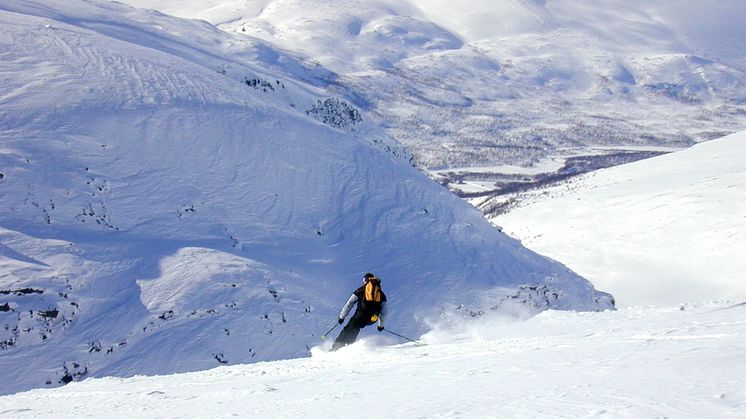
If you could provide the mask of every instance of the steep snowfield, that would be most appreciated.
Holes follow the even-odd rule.
[[[503,198],[503,200],[518,199],[518,207],[492,220],[532,249],[562,261],[600,287],[613,293],[620,305],[660,304],[721,299],[740,301],[746,299],[746,284],[743,280],[746,269],[746,153],[746,131],[728,137],[701,144],[680,152],[600,171],[552,188]]]
[[[311,358],[216,368],[208,371],[168,376],[92,379],[57,389],[37,390],[0,398],[0,413],[19,418],[143,417],[366,418],[373,416],[391,418],[433,417],[446,418],[536,418],[623,418],[658,417],[689,418],[737,418],[746,416],[746,388],[742,385],[746,367],[742,357],[746,347],[746,305],[704,304],[665,308],[630,308],[614,312],[582,313],[548,311],[519,324],[491,318],[456,329],[444,329],[424,336],[427,346],[384,346],[386,339],[368,339],[332,354],[315,349]]]
[[[412,167],[408,154],[367,116],[330,92],[301,81],[329,72],[304,66],[302,61],[258,42],[227,34],[201,21],[187,21],[113,2],[19,0],[0,3],[0,114],[0,370],[14,372],[3,377],[0,392],[7,393],[96,376],[125,376],[200,370],[220,365],[303,356],[335,319],[338,309],[368,270],[381,276],[390,301],[390,327],[414,336],[427,330],[426,320],[453,311],[467,317],[494,309],[539,311],[546,309],[602,310],[614,307],[612,298],[560,264],[531,252],[492,227],[478,212]]]
[[[507,164],[531,165],[551,154],[569,156],[585,153],[589,146],[664,146],[682,148],[746,128],[746,51],[741,40],[746,39],[746,6],[739,0],[718,1],[716,8],[710,0],[677,1],[673,0],[559,0],[545,1],[523,0],[398,0],[262,0],[249,2],[230,0],[193,1],[171,0],[125,0],[129,4],[156,9],[179,16],[204,19],[229,32],[258,38],[322,64],[339,75],[337,82],[356,91],[349,96],[383,122],[388,132],[408,146],[423,166],[429,169]]]

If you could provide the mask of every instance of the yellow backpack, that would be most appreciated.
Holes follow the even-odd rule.
[[[365,280],[363,296],[361,303],[361,308],[367,313],[371,314],[371,322],[374,322],[378,320],[378,316],[381,310],[382,304],[381,280],[375,277]]]
[[[364,302],[371,303],[376,303],[380,304],[382,299],[381,294],[381,288],[380,284],[381,282],[379,278],[371,278],[366,281],[365,285],[364,294]]]

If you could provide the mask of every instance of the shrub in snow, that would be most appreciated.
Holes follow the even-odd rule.
[[[311,116],[315,119],[327,125],[337,128],[343,128],[363,122],[359,111],[347,103],[336,98],[328,98],[322,102],[320,99],[309,109],[305,113]]]

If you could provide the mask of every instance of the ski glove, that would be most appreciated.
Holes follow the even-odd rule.
[[[379,325],[378,327],[377,325],[377,329],[379,333],[380,332],[384,330],[384,327]]]
[[[343,324],[344,320],[343,318],[338,318],[338,324],[341,324],[339,325]]]

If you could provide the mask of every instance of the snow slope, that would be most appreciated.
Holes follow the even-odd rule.
[[[443,330],[424,336],[429,346],[382,346],[382,339],[369,339],[332,354],[315,350],[312,358],[223,367],[206,371],[172,376],[92,379],[57,389],[37,390],[0,398],[0,412],[15,417],[150,417],[363,418],[374,416],[392,418],[432,417],[507,418],[621,418],[660,417],[685,418],[736,418],[746,416],[746,388],[742,385],[746,367],[742,361],[746,343],[745,305],[704,304],[665,308],[629,308],[613,312],[585,313],[547,311],[525,322],[508,322],[495,318],[471,324],[468,328]]]
[[[746,129],[746,53],[742,40],[746,38],[746,6],[739,0],[708,1],[644,0],[616,0],[600,2],[592,0],[465,0],[364,0],[260,0],[249,2],[230,0],[192,1],[160,0],[126,0],[128,4],[160,10],[170,14],[206,20],[227,31],[261,39],[286,50],[293,51],[337,73],[339,83],[355,91],[351,97],[385,125],[387,131],[412,150],[421,166],[431,169],[506,164],[531,165],[550,155],[581,153],[591,146],[663,146],[680,148]]]
[[[746,298],[746,285],[743,280],[746,263],[746,168],[746,131],[698,145],[686,150],[589,174],[571,182],[547,189],[502,198],[519,202],[506,214],[495,217],[493,221],[534,250],[561,260],[599,286],[612,292],[620,305],[660,304],[721,299],[740,301]],[[481,204],[494,205],[496,200]]]
[[[259,42],[227,34],[204,22],[184,20],[114,2],[58,0],[0,3],[0,114],[0,370],[15,372],[1,381],[1,394],[95,376],[124,376],[201,370],[212,366],[303,356],[336,319],[337,311],[368,270],[380,275],[390,300],[391,327],[414,336],[427,330],[426,320],[453,311],[467,317],[492,310],[537,312],[544,309],[599,310],[613,308],[613,299],[560,264],[531,252],[492,227],[478,212],[411,166],[410,156],[370,118],[345,100],[311,82],[329,73]]]

